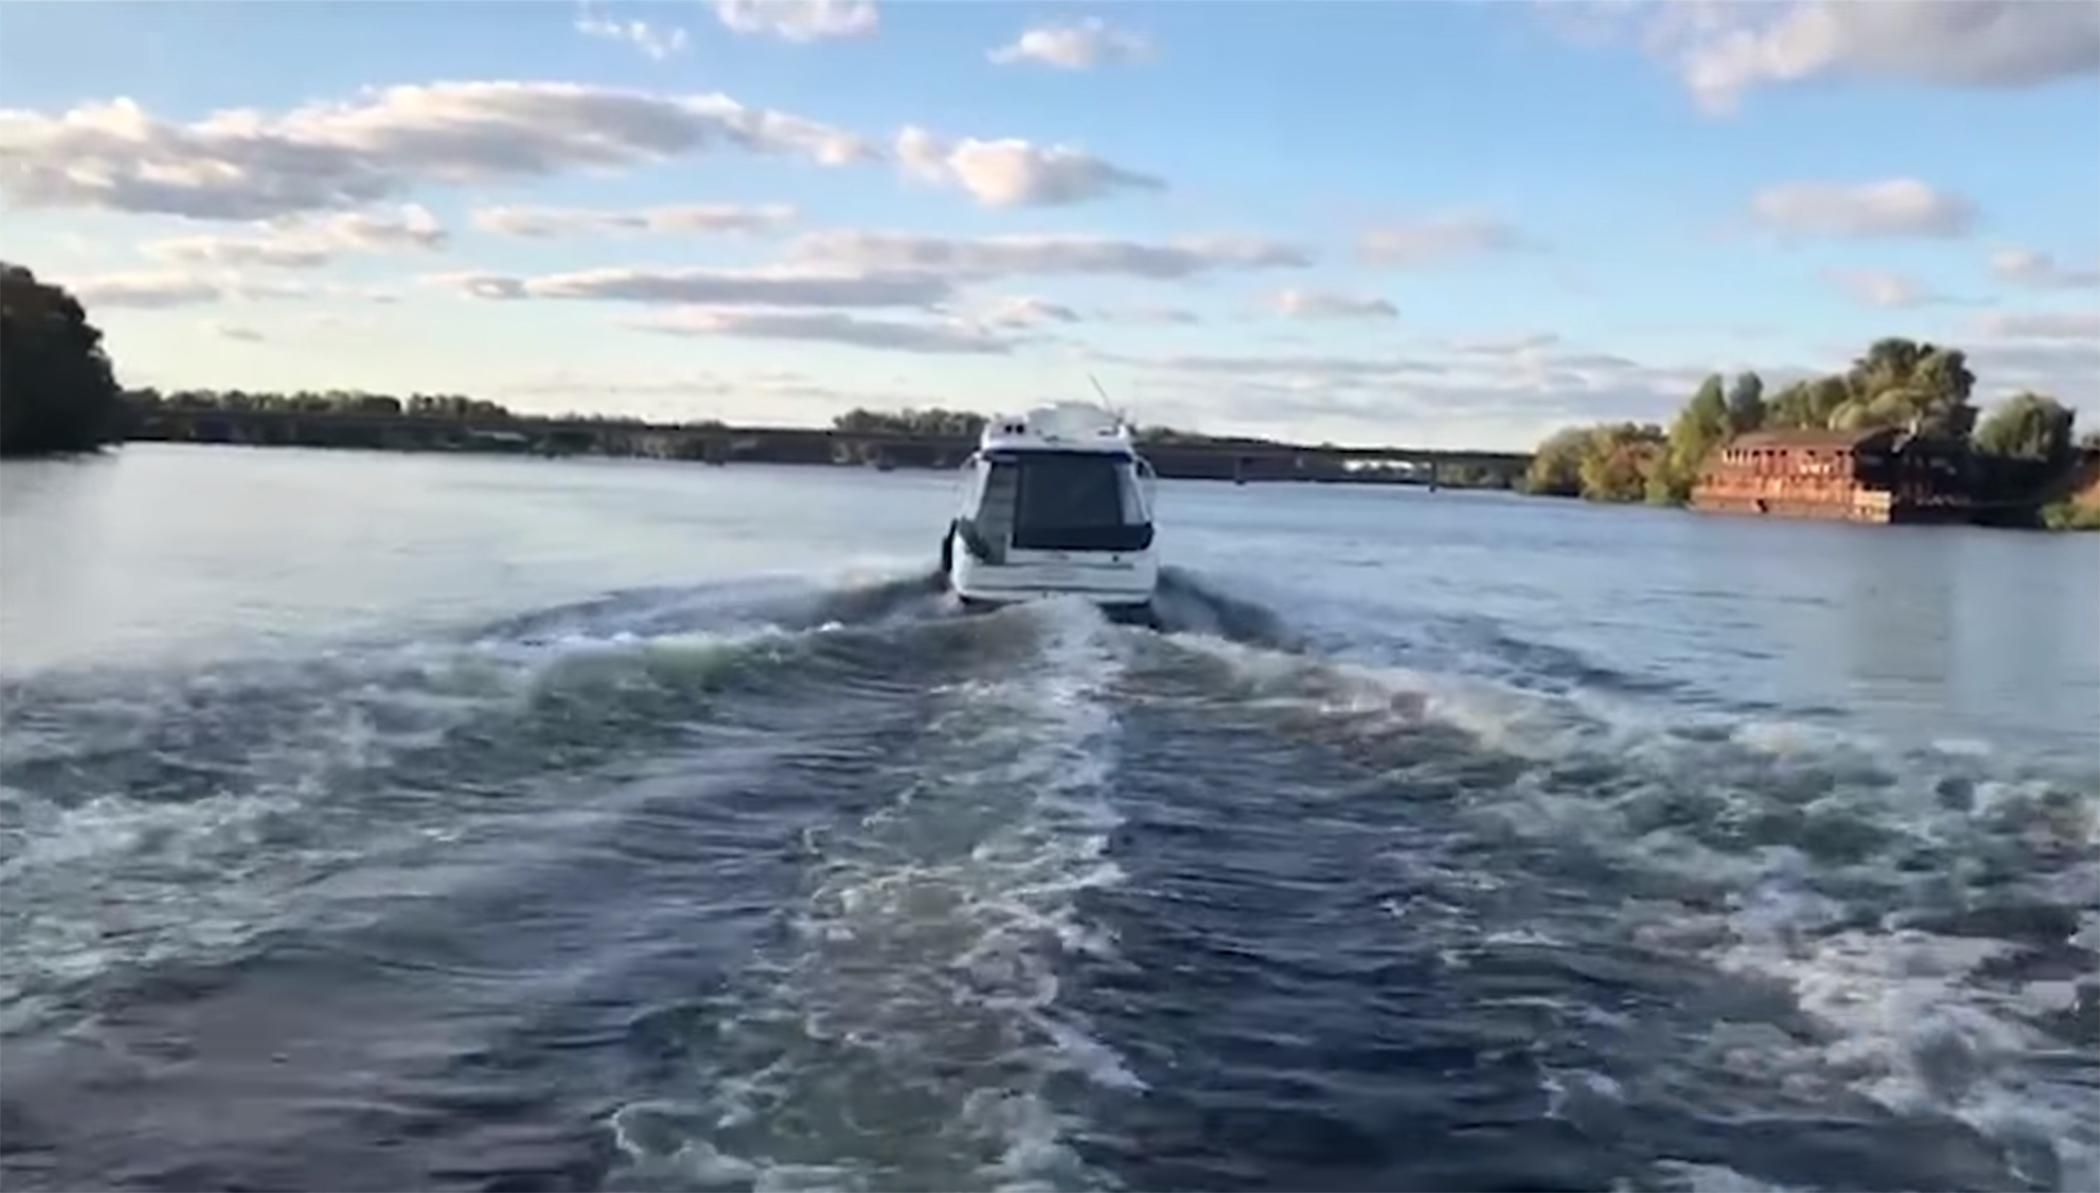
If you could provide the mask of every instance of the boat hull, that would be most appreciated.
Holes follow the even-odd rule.
[[[976,558],[951,534],[943,549],[944,572],[950,589],[968,605],[995,606],[1062,597],[1078,597],[1107,608],[1143,609],[1151,603],[1158,581],[1157,558],[1151,550],[1125,551],[1013,552],[1007,562],[993,563]]]

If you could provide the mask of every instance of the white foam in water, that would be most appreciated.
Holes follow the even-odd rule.
[[[812,887],[788,952],[760,962],[724,1014],[721,1040],[694,1081],[706,1104],[696,1130],[712,1152],[753,1167],[755,1187],[781,1186],[787,1174],[817,1165],[828,1187],[1062,1187],[1103,1184],[1066,1141],[1075,1124],[1049,1097],[1050,1082],[1064,1074],[1111,1094],[1144,1088],[1126,1062],[1058,998],[1060,954],[1114,958],[1114,938],[1079,910],[1081,892],[1124,880],[1106,852],[1119,817],[1107,797],[1116,727],[1105,693],[1121,671],[1116,635],[1088,605],[1052,602],[996,614],[974,624],[987,633],[1027,632],[1038,643],[1033,656],[1001,662],[1001,672],[934,691],[937,706],[890,803],[846,830],[813,838]],[[620,1142],[631,1163],[644,1172],[666,1171],[666,1150],[628,1134]],[[789,1129],[775,1112],[790,1105],[807,1128]]]
[[[1704,1165],[1678,1161],[1661,1161],[1652,1165],[1653,1170],[1664,1179],[1666,1188],[1683,1193],[1794,1193],[1794,1187],[1759,1180],[1724,1166]]]
[[[1914,757],[1850,729],[1788,720],[1702,723],[1587,692],[1545,695],[1475,680],[1301,658],[1189,633],[1174,641],[1226,662],[1255,690],[1317,708],[1360,713],[1388,701],[1397,716],[1431,717],[1465,730],[1487,748],[1550,764],[1478,799],[1501,807],[1511,828],[1534,839],[1580,845],[1709,895],[1729,893],[1733,908],[1716,916],[1671,903],[1628,931],[1650,947],[1691,953],[1725,970],[1779,980],[1833,1035],[1803,1050],[1784,1038],[1718,1053],[1720,1062],[1798,1092],[1836,1081],[1903,1113],[1946,1113],[2006,1145],[2014,1176],[2068,1189],[2100,1188],[2100,1118],[2086,1066],[2083,1076],[2051,1061],[2073,1045],[2038,1028],[2035,1018],[2076,1005],[2079,983],[2055,976],[2025,981],[1979,971],[2025,951],[2016,941],[1938,936],[1869,925],[1904,908],[1904,903],[1857,905],[1859,889],[1897,900],[1922,879],[1900,867],[1906,851],[1930,843],[1950,859],[1936,877],[1957,890],[1985,870],[1978,855],[2013,842],[2044,857],[2089,857],[2100,841],[2100,794],[2038,779],[1985,778],[1973,783],[1973,807],[1947,803],[1938,791],[1946,767],[1992,766],[2000,756],[1986,741],[1946,737]],[[2081,909],[2073,944],[2100,948],[2100,864],[2022,874],[2018,888],[2039,902]],[[1791,824],[1798,842],[1717,844],[1695,836],[1717,816]],[[1679,1187],[1722,1190],[1775,1188],[1726,1169],[1683,1165],[1669,1173]],[[1833,833],[1857,828],[1862,855],[1843,862],[1805,854],[1827,823]],[[1674,822],[1641,813],[1685,797],[1708,801]],[[1569,1106],[1571,1086],[1547,1075],[1556,1108]],[[1580,761],[1569,780],[1555,779],[1550,763]]]
[[[1723,969],[1782,979],[1793,989],[1802,1008],[1840,1032],[1820,1049],[1820,1061],[1873,1099],[1904,1113],[1948,1113],[2000,1142],[2040,1149],[2054,1155],[2058,1188],[2100,1188],[2100,1123],[2089,1086],[2036,1071],[2025,1062],[2063,1049],[2027,1022],[2037,1001],[2048,1002],[2050,991],[2006,990],[1973,980],[1980,966],[2020,951],[2012,942],[1901,932],[1840,931],[1808,941],[1781,942],[1767,929],[1753,928],[1716,958]]]
[[[763,647],[794,636],[770,625],[717,633],[689,630],[651,637],[612,627],[545,638],[415,642],[356,650],[337,648],[304,659],[256,660],[205,672],[142,675],[100,688],[61,689],[54,698],[71,702],[72,737],[9,735],[5,743],[10,768],[35,762],[76,784],[93,783],[99,759],[113,758],[110,783],[134,783],[134,774],[196,769],[195,789],[176,797],[116,787],[55,795],[14,786],[4,792],[9,832],[0,877],[8,896],[0,916],[0,989],[11,1028],[40,1018],[50,1000],[39,995],[114,969],[180,958],[208,961],[297,916],[303,904],[292,895],[341,858],[374,859],[430,841],[432,828],[400,813],[365,823],[336,796],[354,776],[383,768],[409,751],[440,746],[448,732],[481,716],[516,716],[542,686],[596,674],[637,677],[646,662]],[[208,771],[195,766],[200,741],[226,751]],[[460,814],[439,804],[429,811],[448,820],[438,831],[458,832]]]

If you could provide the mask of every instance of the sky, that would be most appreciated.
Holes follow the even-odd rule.
[[[0,4],[0,254],[79,295],[129,386],[469,393],[523,410],[816,425],[853,406],[1008,409],[1105,393],[1143,423],[1341,443],[1520,450],[1570,422],[1667,420],[1707,372],[1756,368],[1770,385],[1842,368],[1876,336],[1903,335],[1967,349],[1983,403],[2026,388],[2054,394],[2100,427],[2100,4],[2069,0],[1708,3],[906,3],[895,0],[682,0],[676,3],[8,3]]]

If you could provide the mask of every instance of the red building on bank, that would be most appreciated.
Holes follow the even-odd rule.
[[[1739,436],[1712,455],[1692,493],[1692,507],[1706,511],[1882,523],[1967,520],[1972,510],[1964,444],[1916,436],[1899,427],[1859,431],[1799,430],[1755,432]]]

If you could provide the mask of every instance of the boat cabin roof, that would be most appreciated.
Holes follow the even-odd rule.
[[[980,438],[980,452],[1025,452],[1094,453],[1133,456],[1129,428],[1111,412],[1083,403],[1065,403],[1035,408],[1024,414],[995,417],[986,424]]]

